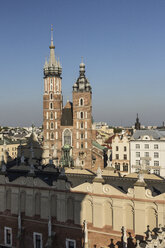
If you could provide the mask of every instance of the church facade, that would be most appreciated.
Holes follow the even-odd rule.
[[[43,106],[43,126],[44,148],[45,163],[52,160],[55,165],[66,166],[70,167],[74,166],[97,170],[98,165],[103,168],[104,166],[104,148],[101,152],[93,142],[92,144],[92,89],[90,84],[85,75],[85,65],[82,61],[79,68],[79,76],[72,88],[73,103],[68,101],[63,108],[62,83],[62,68],[59,61],[55,56],[55,47],[53,43],[53,31],[52,29],[49,62],[46,61],[44,67],[44,83]]]

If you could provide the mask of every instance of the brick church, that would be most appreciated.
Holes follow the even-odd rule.
[[[73,102],[68,101],[63,108],[62,83],[62,68],[59,61],[55,56],[55,47],[53,41],[53,31],[51,28],[51,40],[49,61],[45,60],[44,71],[44,84],[43,107],[44,153],[43,160],[45,159],[45,164],[51,160],[55,165],[59,165],[64,167],[69,166],[69,167],[76,166],[96,170],[99,165],[102,169],[105,165],[105,147],[97,146],[96,142],[92,142],[92,89],[90,84],[85,75],[85,64],[82,62],[79,67],[79,76],[76,82],[74,83],[72,92]]]

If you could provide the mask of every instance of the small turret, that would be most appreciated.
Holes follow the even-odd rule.
[[[80,64],[79,69],[80,67],[79,72],[79,76],[76,82],[73,86],[73,90],[74,92],[78,92],[91,91],[91,87],[89,82],[85,75],[85,63],[84,65],[83,60]]]

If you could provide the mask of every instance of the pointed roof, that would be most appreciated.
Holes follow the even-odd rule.
[[[68,108],[66,109],[71,108],[72,108],[72,103],[69,101],[68,100],[64,108],[64,109]]]
[[[54,64],[54,67],[57,63],[55,59],[55,47],[53,43],[53,27],[51,24],[51,45],[49,46],[50,50],[50,51],[49,66],[53,66]]]
[[[53,27],[51,24],[51,43],[49,47],[50,49],[50,54],[48,63],[46,59],[45,63],[44,68],[44,74],[45,78],[47,76],[60,76],[62,72],[62,68],[59,60],[59,58],[57,62],[55,55],[55,48],[53,40]]]

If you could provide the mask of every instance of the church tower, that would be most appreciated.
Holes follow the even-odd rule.
[[[140,130],[141,129],[141,125],[139,121],[138,114],[137,115],[137,116],[135,124],[135,128],[136,130]]]
[[[73,86],[73,140],[73,157],[74,161],[78,160],[78,164],[75,164],[82,167],[90,169],[92,165],[92,90],[89,82],[85,75],[85,64],[82,62],[80,65],[79,76],[76,82]]]
[[[45,63],[43,71],[44,73],[44,83],[43,106],[43,129],[44,145],[44,149],[48,149],[49,153],[48,155],[50,160],[52,158],[54,153],[58,158],[58,152],[60,156],[61,144],[61,133],[59,132],[60,128],[61,119],[62,107],[62,94],[61,83],[62,79],[61,75],[62,71],[62,68],[59,61],[55,56],[55,47],[53,41],[53,29],[51,26],[51,43],[49,47],[50,49],[50,54],[49,61],[46,60]]]

